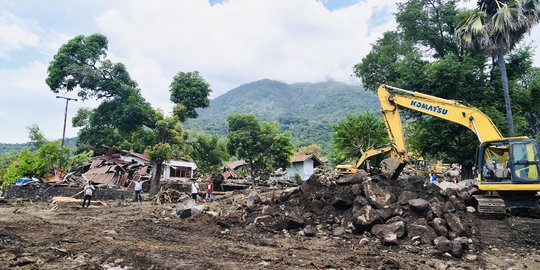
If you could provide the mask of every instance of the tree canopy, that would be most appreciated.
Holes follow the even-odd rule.
[[[254,115],[235,114],[228,117],[228,122],[229,132],[227,136],[228,142],[227,146],[230,154],[235,156],[240,159],[244,159],[248,164],[252,180],[255,181],[256,178],[264,179],[268,178],[273,171],[278,168],[285,168],[289,166],[294,147],[291,142],[291,136],[289,132],[279,133],[279,128],[276,122],[259,122]]]

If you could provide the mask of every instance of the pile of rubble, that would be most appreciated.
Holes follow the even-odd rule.
[[[471,237],[472,232],[469,212],[474,211],[472,193],[471,189],[442,189],[435,185],[426,185],[425,179],[413,172],[405,173],[396,181],[389,180],[382,174],[371,176],[358,174],[334,181],[328,181],[329,176],[324,174],[315,174],[298,188],[291,189],[278,195],[260,195],[255,192],[245,197],[245,202],[243,206],[246,211],[240,218],[239,225],[257,230],[274,232],[297,233],[306,237],[347,237],[347,235],[356,235],[361,238],[360,243],[366,243],[375,241],[388,246],[404,245],[411,246],[434,246],[438,252],[450,254],[456,257],[462,257],[465,250],[473,248]]]

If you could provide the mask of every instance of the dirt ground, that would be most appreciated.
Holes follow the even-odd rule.
[[[177,204],[152,205],[147,202],[141,206],[122,201],[110,202],[109,206],[84,208],[72,206],[55,209],[44,203],[20,202],[11,201],[0,205],[0,269],[540,269],[540,219],[511,217],[504,220],[484,220],[471,216],[475,249],[467,252],[463,258],[458,259],[438,253],[432,246],[415,245],[383,246],[377,241],[360,243],[361,235],[349,234],[339,237],[326,236],[306,237],[294,231],[263,231],[244,226],[242,222],[228,222],[235,217],[215,217],[204,213],[193,217],[182,219],[175,216]]]

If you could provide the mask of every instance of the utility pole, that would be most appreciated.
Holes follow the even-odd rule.
[[[66,101],[65,110],[64,120],[63,133],[61,144],[61,148],[65,147],[64,146],[65,134],[66,129],[67,113],[68,107],[68,103],[70,100],[77,101],[77,99],[60,96],[56,96],[56,98],[63,99],[67,100]]]

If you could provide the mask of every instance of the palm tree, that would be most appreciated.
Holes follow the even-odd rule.
[[[508,52],[512,50],[515,46],[523,37],[539,20],[540,5],[538,0],[479,0],[477,9],[471,11],[463,20],[458,23],[456,30],[455,35],[462,45],[480,50],[487,49],[497,60],[500,72],[505,103],[508,126],[510,136],[514,136],[515,132],[514,129],[506,67],[504,56]]]

